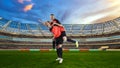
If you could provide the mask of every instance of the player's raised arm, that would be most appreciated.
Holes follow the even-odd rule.
[[[43,25],[45,25],[45,22],[42,22],[42,20],[38,19],[38,22]]]

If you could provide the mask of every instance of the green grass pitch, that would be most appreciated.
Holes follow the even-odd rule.
[[[120,51],[113,51],[115,52],[110,51],[106,51],[90,52],[64,52],[63,56],[64,60],[62,64],[59,64],[59,63],[55,61],[56,57],[56,52],[28,52],[12,51],[0,51],[0,68],[120,68]]]

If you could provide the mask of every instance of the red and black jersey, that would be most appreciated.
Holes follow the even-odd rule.
[[[62,24],[58,21],[60,20],[55,19],[54,18],[52,22],[50,22],[50,25],[54,25],[52,24],[55,23]],[[53,27],[52,26],[49,30],[51,31]],[[55,25],[53,26],[57,26],[59,25]]]
[[[61,24],[59,20],[55,19],[51,22],[51,26],[54,22],[55,23]],[[61,32],[66,30],[64,28],[64,27],[56,25],[53,26],[57,26],[60,27],[61,31]],[[51,27],[50,31],[52,29]]]
[[[53,34],[55,38],[59,37],[61,34],[61,33],[65,31],[64,27],[62,26],[55,25],[51,27],[50,30]],[[62,24],[58,21],[60,20],[55,19],[51,22],[51,25],[54,23]]]

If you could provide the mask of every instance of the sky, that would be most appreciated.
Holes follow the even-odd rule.
[[[89,24],[100,23],[104,23],[104,21],[106,21],[114,19],[120,16],[120,0],[0,0],[0,16],[10,20],[17,21],[23,23],[39,23],[38,20],[39,19],[43,22],[50,20],[50,14],[55,14],[55,17],[59,20],[60,20],[62,24]]]

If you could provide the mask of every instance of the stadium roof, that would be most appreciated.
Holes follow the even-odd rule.
[[[117,18],[109,21],[106,21],[105,23],[89,24],[63,24],[66,29],[67,34],[70,35],[82,35],[80,36],[85,35],[104,34],[111,33],[120,32],[120,17]],[[41,24],[32,24],[22,23],[10,20],[8,20],[4,18],[0,17],[0,32],[4,32],[8,33],[17,34],[34,35],[41,36],[51,35],[51,32],[50,34],[49,29]]]

